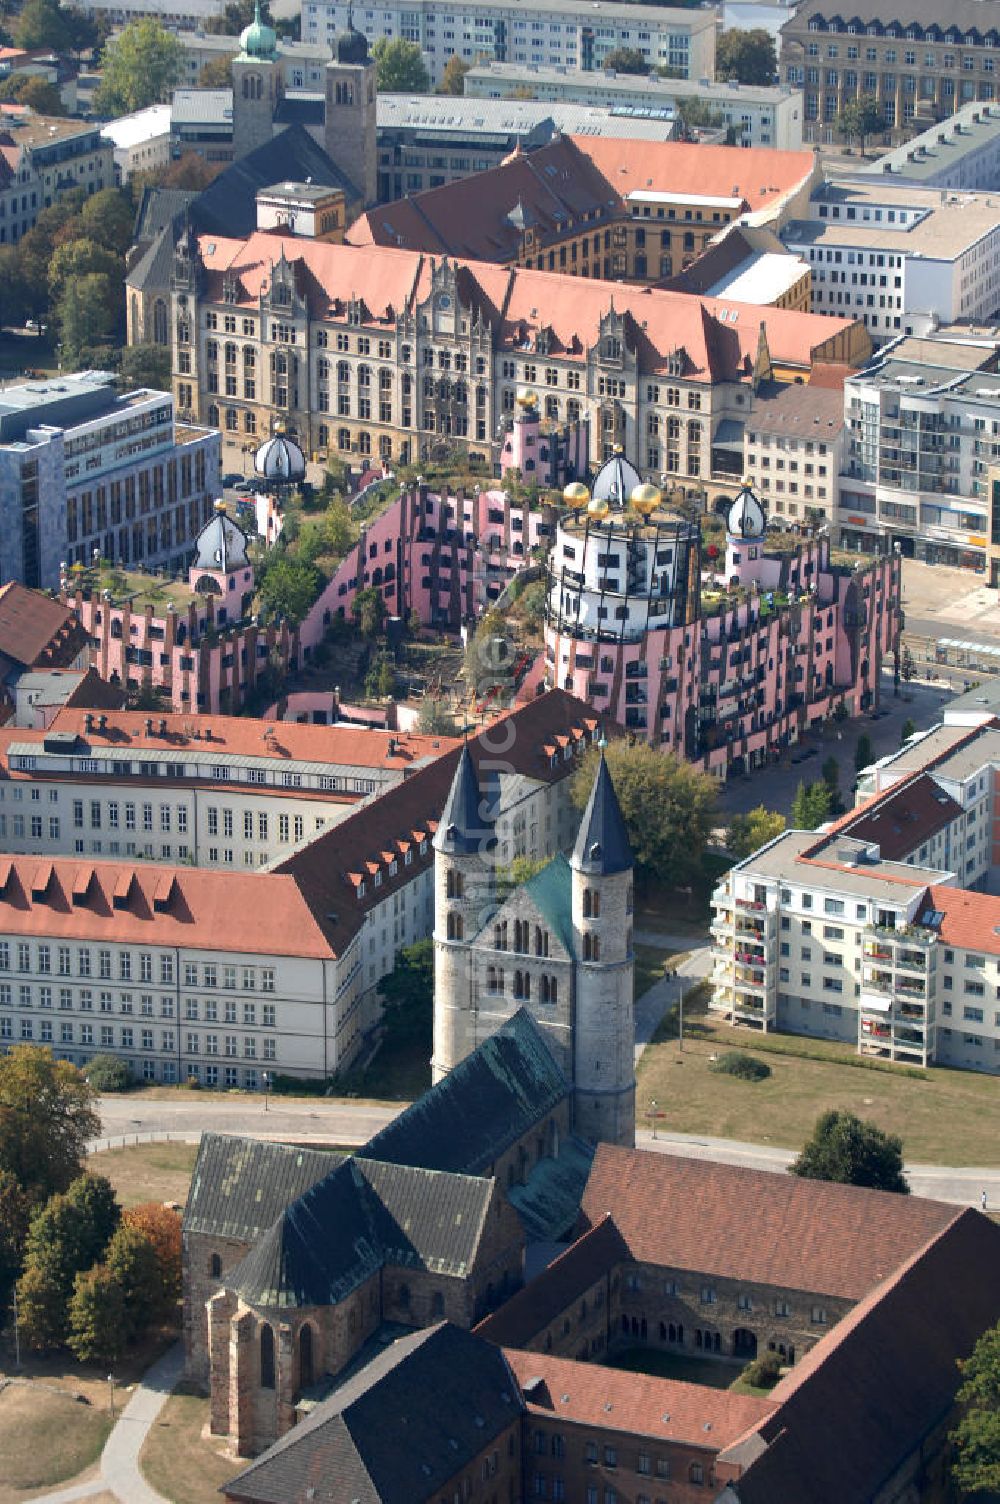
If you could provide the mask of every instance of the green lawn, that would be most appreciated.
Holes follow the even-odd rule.
[[[95,1404],[81,1403],[69,1393],[34,1383],[11,1385],[0,1391],[0,1504],[17,1504],[38,1489],[53,1487],[77,1476],[98,1460],[111,1426],[109,1412]]]
[[[151,1429],[140,1454],[140,1468],[148,1483],[174,1504],[216,1504],[220,1498],[219,1487],[248,1465],[246,1461],[224,1456],[225,1438],[206,1439],[202,1431],[207,1422],[209,1401],[202,1397],[176,1391],[167,1401]]]
[[[108,1150],[88,1157],[87,1168],[93,1173],[107,1176],[114,1187],[123,1206],[128,1207],[149,1201],[174,1201],[184,1206],[198,1149],[198,1145],[179,1142],[152,1142]]]
[[[725,1026],[707,1013],[708,988],[704,983],[689,994],[685,1004],[684,1049],[679,1052],[675,1017],[666,1018],[639,1062],[637,1101],[655,1098],[664,1114],[663,1129],[799,1148],[809,1135],[819,1113],[830,1108],[846,1109],[903,1138],[905,1156],[913,1162],[961,1165],[1000,1165],[1000,1090],[993,1076],[936,1068],[921,1073],[900,1068],[865,1069],[851,1045],[784,1035],[761,1037]],[[768,1080],[752,1083],[711,1071],[711,1057],[736,1047],[766,1061],[773,1072]]]
[[[607,1355],[602,1361],[609,1367],[723,1389],[730,1388],[739,1370],[738,1364],[643,1346],[637,1346]]]

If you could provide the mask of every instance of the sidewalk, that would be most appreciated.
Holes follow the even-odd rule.
[[[93,1496],[111,1494],[122,1504],[169,1504],[144,1481],[139,1468],[139,1454],[152,1424],[183,1373],[183,1346],[179,1341],[153,1364],[135,1390],[112,1430],[102,1453],[100,1475],[88,1482],[75,1485],[34,1499],[31,1504],[67,1504]]]

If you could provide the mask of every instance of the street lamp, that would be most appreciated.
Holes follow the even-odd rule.
[[[652,1138],[655,1142],[657,1135],[656,1127],[657,1111],[657,1104],[655,1099],[651,1099],[649,1106],[649,1114],[652,1124]]]
[[[265,1071],[261,1073],[264,1090],[264,1112],[267,1113],[268,1109],[268,1094],[271,1084],[271,1074]]]
[[[115,1379],[113,1373],[109,1373],[107,1377],[107,1381],[110,1387],[110,1411],[112,1422],[115,1418]]]

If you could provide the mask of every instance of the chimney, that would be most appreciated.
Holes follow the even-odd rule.
[[[98,722],[98,730],[102,733],[106,733],[107,727],[107,715],[102,713],[99,717]]]
[[[152,718],[147,716],[144,723],[144,728],[146,736],[151,737],[153,734],[153,722]]]
[[[93,730],[94,720],[93,716],[90,712],[86,712],[84,719],[84,729],[86,733],[91,733]]]
[[[167,733],[167,722],[165,718],[161,718],[159,724],[159,735],[165,737]]]

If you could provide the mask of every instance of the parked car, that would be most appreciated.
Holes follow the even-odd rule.
[[[245,486],[245,478],[242,474],[235,472],[229,472],[222,475],[222,484],[224,488],[241,488]]]

